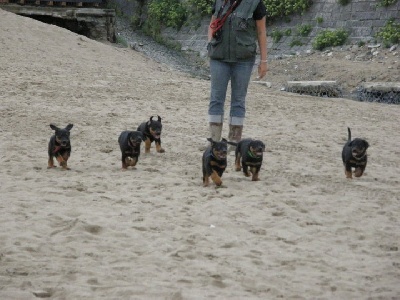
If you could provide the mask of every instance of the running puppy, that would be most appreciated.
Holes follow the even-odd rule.
[[[261,141],[248,138],[247,139],[243,139],[236,145],[235,156],[235,170],[240,171],[242,167],[245,176],[248,177],[252,174],[252,181],[259,181],[259,172],[262,165],[263,157],[263,152],[265,152],[265,144]]]
[[[164,153],[165,151],[161,146],[161,134],[162,130],[161,117],[157,115],[158,119],[157,120],[153,120],[153,116],[151,116],[149,121],[141,123],[136,130],[142,132],[143,136],[143,139],[145,143],[145,153],[149,153],[150,151],[151,144],[154,140],[156,147],[156,151],[160,153]]]
[[[366,151],[369,146],[368,142],[363,139],[357,138],[351,141],[351,131],[348,126],[348,140],[344,146],[342,152],[342,158],[345,169],[346,178],[352,178],[352,168],[356,168],[354,172],[355,177],[361,177],[363,174],[367,165],[367,153]]]
[[[222,186],[222,182],[221,178],[226,168],[227,164],[227,140],[223,138],[220,142],[214,141],[210,138],[206,139],[211,143],[204,152],[202,158],[203,185],[205,187],[209,185],[209,178],[211,177],[212,181],[218,186]]]
[[[51,137],[48,146],[48,157],[49,155],[48,164],[48,168],[53,168],[55,167],[53,158],[55,157],[61,167],[65,170],[69,170],[67,163],[71,153],[70,132],[74,124],[69,124],[63,129],[59,128],[53,124],[50,124],[51,129],[55,130],[55,134]]]
[[[118,142],[121,150],[122,158],[121,157],[122,165],[122,170],[126,170],[128,166],[135,167],[138,161],[140,154],[140,148],[143,137],[142,133],[138,131],[122,131],[118,139]]]

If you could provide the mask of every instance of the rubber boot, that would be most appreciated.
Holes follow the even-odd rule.
[[[213,141],[220,141],[221,139],[223,123],[211,123],[210,121],[209,126],[209,137],[212,138]],[[205,144],[199,147],[199,150],[204,151],[210,144],[210,142],[206,140]]]
[[[236,143],[240,142],[240,141],[242,137],[243,125],[229,125],[229,129],[228,140],[232,142],[236,142]],[[235,151],[236,147],[237,146],[229,145],[228,148],[228,152]]]

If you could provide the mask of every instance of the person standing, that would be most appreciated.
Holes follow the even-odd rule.
[[[210,24],[208,31],[208,55],[210,59],[211,89],[208,113],[210,134],[213,140],[220,141],[222,132],[224,113],[224,106],[229,80],[231,84],[231,95],[228,140],[236,142],[241,140],[246,110],[245,106],[247,91],[256,57],[257,47],[258,42],[260,57],[258,68],[258,75],[260,79],[266,75],[267,69],[266,7],[261,0],[215,0]]]

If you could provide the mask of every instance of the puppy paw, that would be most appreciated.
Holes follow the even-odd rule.
[[[354,176],[357,177],[361,177],[363,174],[363,170],[362,170],[358,168],[357,168],[354,173]]]
[[[156,151],[159,153],[164,153],[165,151],[166,150],[162,148]]]
[[[215,180],[215,182],[213,182],[217,185],[215,186],[221,186],[222,184],[222,180]]]

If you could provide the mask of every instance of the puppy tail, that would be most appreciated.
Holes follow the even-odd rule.
[[[349,127],[348,128],[348,141],[351,141],[351,131]]]

